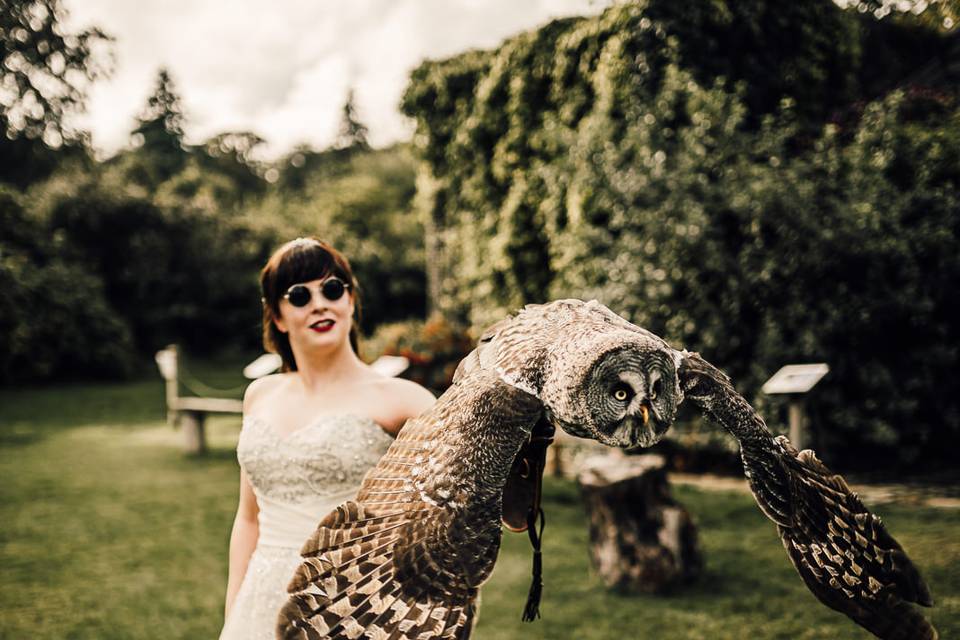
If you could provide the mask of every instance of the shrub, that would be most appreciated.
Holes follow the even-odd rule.
[[[835,71],[837,58],[859,69],[860,37],[868,34],[870,51],[883,49],[874,39],[897,30],[864,28],[855,16],[825,1],[787,10],[768,2],[694,2],[694,16],[685,23],[667,3],[652,0],[614,6],[597,17],[557,21],[509,40],[497,49],[425,64],[415,72],[403,106],[418,122],[417,140],[425,163],[423,217],[431,222],[428,263],[434,271],[435,304],[449,317],[482,327],[526,303],[561,297],[593,298],[684,347],[697,350],[730,373],[746,396],[774,411],[776,404],[758,394],[761,381],[787,362],[826,361],[833,369],[810,400],[823,457],[844,466],[928,466],[931,461],[947,462],[948,444],[960,437],[960,390],[951,372],[956,366],[960,322],[950,297],[960,279],[958,236],[960,142],[955,92],[943,87],[909,87],[879,100],[855,102],[861,81],[850,69]],[[945,41],[933,31],[905,40],[912,52],[921,39],[938,48]],[[746,38],[743,48],[725,45]],[[887,53],[900,46],[890,37]],[[849,107],[841,118],[830,112]]]
[[[255,346],[257,342],[260,307],[256,274],[268,251],[268,243],[239,223],[182,206],[160,207],[141,197],[108,194],[96,187],[62,199],[53,206],[49,223],[52,231],[64,238],[64,253],[87,266],[102,279],[108,304],[130,324],[135,344],[142,353],[151,353],[171,342],[181,342],[191,351],[208,352],[227,346]]]
[[[81,265],[61,258],[43,226],[27,217],[15,193],[0,189],[0,224],[5,230],[0,247],[0,338],[5,346],[0,352],[0,380],[7,383],[82,377],[122,377],[133,369],[134,352],[129,329],[107,303],[100,280]]]
[[[410,363],[408,370],[401,375],[406,378],[413,380],[439,394],[446,390],[450,385],[459,362],[475,347],[475,340],[465,327],[452,324],[437,314],[426,321],[408,321],[382,325],[373,336],[363,343],[364,354],[374,359],[380,355],[406,356]]]

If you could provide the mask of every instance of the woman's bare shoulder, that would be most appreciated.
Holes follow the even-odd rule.
[[[415,382],[401,378],[386,377],[372,371],[366,382],[376,389],[375,394],[380,400],[381,406],[389,416],[382,421],[389,431],[396,433],[407,420],[419,415],[431,407],[436,401],[435,396],[426,388]]]
[[[284,385],[289,380],[290,373],[276,373],[256,379],[249,384],[244,392],[243,405],[243,409],[244,413],[249,413],[252,408],[264,397],[269,395]]]
[[[431,406],[436,402],[436,398],[431,391],[413,381],[401,378],[388,378],[391,390],[396,396],[404,401],[404,404],[411,408],[411,416],[418,415]]]

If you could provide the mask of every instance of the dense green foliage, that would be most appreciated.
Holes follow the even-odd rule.
[[[57,203],[50,213],[48,224],[53,235],[64,239],[62,253],[93,270],[103,282],[107,299],[114,312],[129,324],[136,346],[149,353],[172,342],[182,342],[188,350],[206,349],[232,341],[240,348],[255,344],[259,293],[254,274],[269,245],[248,229],[224,217],[212,217],[186,206],[161,207],[147,199],[112,194],[95,185]]]
[[[227,347],[250,350],[257,342],[260,307],[256,272],[273,243],[233,219],[216,215],[185,198],[170,198],[162,187],[150,198],[141,187],[118,177],[115,165],[64,168],[46,182],[36,184],[24,195],[6,191],[3,203],[4,217],[14,221],[0,237],[0,250],[5,276],[0,286],[4,299],[3,339],[6,346],[0,380],[10,382],[127,375],[142,358],[171,342],[182,342],[188,349],[206,352]]]
[[[424,201],[437,305],[448,314],[481,326],[528,302],[564,297],[593,298],[723,366],[751,397],[770,373],[788,362],[827,361],[833,369],[812,400],[819,447],[828,460],[846,465],[947,463],[948,445],[960,437],[960,385],[952,374],[957,364],[960,318],[950,299],[960,280],[958,209],[960,202],[960,112],[951,87],[911,84],[908,77],[880,74],[863,52],[909,60],[947,50],[942,36],[910,22],[877,23],[823,1],[786,6],[766,1],[682,3],[653,0],[614,6],[598,17],[558,21],[507,41],[499,48],[420,66],[404,98],[404,109],[417,119]],[[904,87],[868,104],[871,92],[899,85]]]
[[[4,228],[4,241],[0,247],[0,289],[3,293],[3,303],[0,307],[0,333],[4,338],[4,346],[0,353],[0,380],[77,376],[123,375],[131,369],[132,342],[128,327],[114,314],[107,301],[102,282],[80,262],[60,254],[59,247],[46,241],[47,232],[26,214],[16,193],[0,186],[0,228]]]
[[[0,561],[0,638],[125,640],[216,637],[222,621],[230,528],[237,502],[238,471],[234,449],[239,428],[236,416],[209,420],[210,455],[200,458],[183,456],[179,434],[164,423],[162,382],[153,376],[146,382],[74,385],[0,392]],[[678,488],[674,495],[689,509],[699,529],[707,566],[701,580],[665,596],[622,596],[608,592],[588,567],[588,526],[573,484],[548,480],[545,487],[544,586],[541,620],[525,624],[519,620],[530,582],[531,552],[527,535],[505,533],[503,549],[491,579],[483,588],[477,640],[532,638],[609,640],[613,638],[728,639],[750,638],[867,639],[869,634],[817,602],[807,591],[787,559],[773,527],[747,495]],[[945,639],[960,635],[960,546],[956,534],[960,511],[890,504],[873,506],[921,570],[938,604],[927,613]],[[240,383],[238,362],[219,372],[203,369],[205,378],[225,387]]]

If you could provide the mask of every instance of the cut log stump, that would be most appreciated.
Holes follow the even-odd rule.
[[[608,587],[627,592],[659,593],[674,585],[691,581],[701,572],[703,562],[697,539],[697,531],[687,510],[671,496],[663,457],[658,455],[628,456],[616,451],[585,460],[577,477],[582,497],[589,519],[591,560],[594,567]]]

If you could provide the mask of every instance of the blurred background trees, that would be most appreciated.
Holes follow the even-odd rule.
[[[92,28],[73,33],[65,33],[62,25],[64,13],[60,0],[0,0],[0,133],[0,182],[12,184],[20,188],[47,176],[67,157],[85,156],[84,133],[68,128],[64,122],[64,115],[83,109],[88,85],[109,68],[104,49],[111,39],[98,29]]]
[[[371,150],[351,96],[344,105],[340,139],[336,147],[322,152],[302,147],[274,164],[255,161],[255,149],[265,141],[252,132],[223,132],[196,146],[184,141],[185,112],[170,71],[159,69],[153,91],[132,127],[130,147],[103,161],[95,161],[81,132],[67,131],[63,124],[65,112],[82,107],[87,83],[103,71],[108,51],[95,49],[110,39],[97,29],[63,35],[63,10],[58,2],[4,2],[0,35],[4,47],[2,120],[7,136],[1,142],[0,185],[0,326],[5,345],[0,361],[0,382],[16,382],[127,375],[150,364],[151,353],[171,342],[181,342],[191,353],[208,354],[223,350],[254,351],[260,347],[258,270],[275,247],[292,237],[314,234],[331,240],[351,257],[364,289],[364,328],[424,314],[425,298],[421,227],[411,206],[415,190],[415,162],[408,146]],[[61,83],[51,90],[44,74]]]
[[[452,317],[480,326],[526,303],[559,297],[595,298],[676,343],[704,353],[760,403],[759,384],[785,362],[826,361],[833,368],[812,405],[819,450],[839,466],[916,465],[940,457],[960,436],[960,388],[954,376],[960,318],[951,300],[960,282],[958,230],[958,135],[956,35],[930,26],[909,11],[880,21],[868,6],[843,10],[831,2],[809,2],[789,7],[764,1],[680,3],[651,0],[614,6],[598,17],[563,20],[506,41],[500,48],[423,64],[413,75],[402,108],[417,120],[421,181],[430,188],[421,213],[428,224],[433,303]]]
[[[94,160],[82,132],[64,130],[63,114],[82,107],[85,87],[107,69],[109,37],[95,29],[64,35],[58,1],[0,0],[0,39],[3,43],[0,162],[0,336],[0,378],[3,382],[128,375],[171,340],[196,353],[259,348],[257,272],[275,245],[302,234],[326,237],[350,256],[363,288],[365,332],[381,331],[370,345],[449,367],[466,326],[477,329],[526,303],[561,297],[597,298],[616,311],[719,364],[775,418],[777,407],[758,394],[759,383],[786,362],[826,361],[832,368],[810,407],[823,457],[842,468],[946,464],[960,433],[960,389],[955,377],[959,321],[952,299],[960,283],[958,220],[960,51],[954,3],[907,7],[879,0],[841,6],[824,0],[788,6],[768,0],[671,2],[647,0],[615,5],[596,17],[562,19],[507,40],[498,48],[425,63],[413,72],[401,107],[417,124],[413,143],[374,150],[351,94],[344,104],[339,138],[330,149],[296,148],[275,162],[257,160],[262,139],[250,131],[226,131],[193,145],[183,135],[189,121],[170,71],[160,69],[126,148],[108,159]],[[423,324],[428,307],[443,317]]]

